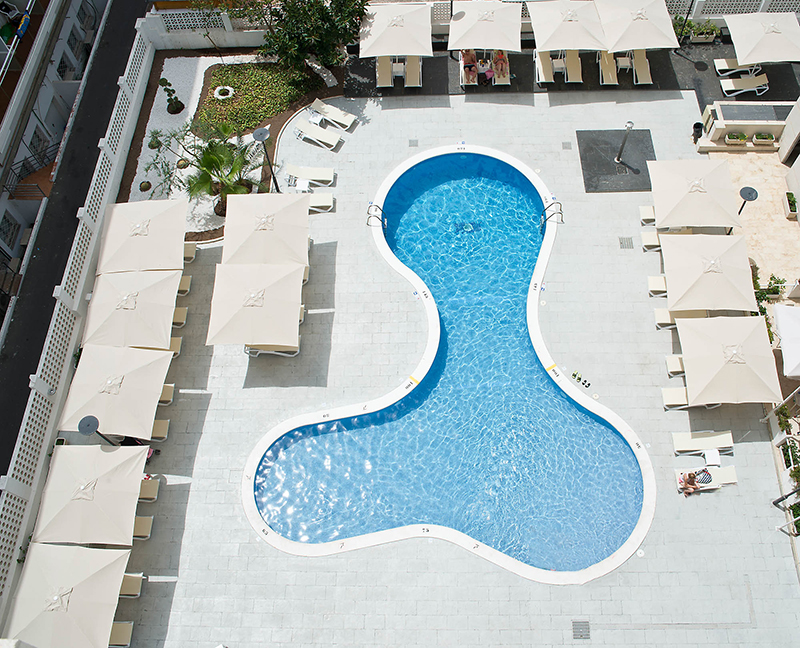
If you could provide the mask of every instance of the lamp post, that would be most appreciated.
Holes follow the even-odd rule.
[[[618,164],[622,162],[622,154],[628,138],[630,132],[634,125],[633,121],[626,121],[626,129],[618,154],[613,160]]]
[[[99,420],[94,416],[89,415],[84,417],[79,421],[78,428],[78,432],[84,436],[90,436],[95,433],[112,446],[118,445],[98,431],[99,425]]]
[[[270,129],[268,124],[266,127],[258,128],[253,132],[254,140],[259,141],[263,144],[265,159],[267,163],[272,181],[274,185],[276,193],[281,193],[269,156],[266,143],[270,136]]]

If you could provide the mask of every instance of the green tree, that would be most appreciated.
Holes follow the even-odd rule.
[[[185,190],[192,198],[205,195],[220,196],[213,209],[218,216],[225,216],[228,194],[249,194],[254,184],[248,177],[253,172],[261,168],[263,161],[263,148],[255,142],[244,143],[240,134],[235,134],[233,127],[228,124],[221,124],[210,130],[204,140],[192,133],[190,123],[180,128],[166,133],[156,130],[150,132],[151,141],[160,143],[155,158],[145,166],[145,172],[155,172],[159,180],[150,194],[158,196],[169,195],[176,190]],[[179,160],[186,160],[185,165],[195,170],[187,175],[180,173]]]
[[[289,67],[299,70],[304,69],[306,59],[313,54],[324,67],[341,63],[346,54],[345,45],[357,41],[361,23],[366,11],[367,0],[284,0],[272,5],[264,45],[261,50],[264,55],[273,55]]]

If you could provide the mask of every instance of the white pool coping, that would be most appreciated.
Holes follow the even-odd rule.
[[[258,510],[254,495],[254,477],[265,453],[281,436],[299,427],[367,414],[389,407],[415,389],[431,367],[438,350],[441,332],[438,309],[429,289],[416,273],[399,261],[386,243],[380,217],[371,218],[374,242],[387,263],[411,284],[425,307],[429,334],[421,360],[407,380],[384,396],[365,402],[293,417],[272,428],[256,445],[248,457],[242,477],[242,499],[246,517],[261,538],[274,547],[289,554],[304,556],[324,556],[411,538],[425,537],[446,540],[524,578],[547,584],[582,584],[607,574],[627,561],[642,543],[652,523],[655,511],[656,483],[652,463],[641,441],[631,427],[619,416],[581,391],[561,373],[547,350],[538,321],[539,297],[548,261],[554,245],[558,222],[555,217],[548,219],[543,240],[528,292],[527,322],[534,350],[551,379],[575,402],[606,421],[617,430],[630,446],[640,466],[643,484],[642,510],[631,535],[614,553],[598,563],[578,571],[552,571],[533,567],[484,544],[459,531],[443,526],[415,524],[325,543],[302,543],[287,539],[269,527]],[[514,157],[487,147],[469,145],[463,143],[430,149],[408,159],[393,170],[379,187],[370,209],[380,214],[388,192],[401,175],[415,165],[429,158],[452,153],[470,153],[492,157],[513,166],[529,180],[541,196],[546,210],[558,202],[534,171]]]

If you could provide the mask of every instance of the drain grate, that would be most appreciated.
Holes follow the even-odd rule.
[[[419,144],[418,140],[414,139],[409,139],[409,147],[413,148],[419,146]]]
[[[631,237],[618,237],[620,249],[634,249],[633,238]]]
[[[573,639],[590,639],[590,626],[588,621],[572,621],[573,633]]]
[[[622,165],[617,165],[616,170],[616,175],[628,175],[628,169],[626,166]]]
[[[568,141],[564,142],[562,142],[562,150],[572,150],[572,142]]]
[[[454,223],[454,229],[456,233],[473,233],[481,231],[481,227],[479,223],[475,222],[466,222],[462,223]]]

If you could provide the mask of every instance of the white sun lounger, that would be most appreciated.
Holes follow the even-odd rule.
[[[734,444],[731,431],[719,431],[707,430],[705,431],[677,432],[672,434],[674,448],[675,454],[702,454],[708,450],[716,450],[720,452],[732,453]]]
[[[601,85],[618,85],[617,69],[613,54],[607,51],[598,51],[597,57],[600,71],[600,81]]]
[[[761,71],[761,66],[757,64],[744,66],[740,65],[737,58],[729,58],[725,59],[714,59],[714,66],[718,76],[723,77],[746,73],[751,76],[757,74]]]
[[[315,99],[309,108],[322,117],[322,120],[326,121],[332,125],[346,131],[357,121],[355,116],[335,106],[326,103],[319,99]]]
[[[196,256],[197,247],[195,242],[184,242],[184,251],[183,255],[184,259],[184,263],[189,263],[193,262]]]
[[[319,126],[314,125],[303,119],[299,119],[295,125],[295,133],[298,138],[308,140],[324,148],[332,150],[341,142],[341,137],[337,134],[327,130]]]
[[[685,374],[685,370],[683,360],[683,356],[679,354],[665,356],[667,371],[669,377],[681,376]]]
[[[185,326],[187,321],[188,315],[188,307],[176,307],[174,310],[172,325],[172,327],[177,328],[181,328]]]
[[[413,88],[422,87],[422,59],[418,56],[407,56],[406,59],[405,87]]]
[[[376,87],[380,88],[393,87],[393,81],[391,57],[387,56],[381,56],[376,58]]]
[[[760,96],[769,90],[768,78],[765,73],[755,76],[746,76],[738,78],[721,78],[719,81],[724,95],[728,97],[735,96],[747,92],[754,92]]]
[[[646,50],[641,49],[633,50],[632,58],[633,62],[633,74],[634,84],[639,85],[648,85],[653,83],[650,69],[650,65],[646,55]]]
[[[153,426],[150,440],[156,442],[162,442],[167,439],[168,435],[170,420],[166,419],[167,420],[155,420]]]
[[[683,410],[689,408],[688,399],[688,392],[686,387],[678,388],[662,388],[662,397],[665,410]],[[720,403],[706,404],[703,406],[707,409],[714,409],[720,407]]]
[[[261,355],[274,355],[282,357],[296,357],[299,353],[299,345],[296,347],[281,345],[244,345],[244,352],[251,357],[257,357]]]
[[[661,249],[661,245],[658,232],[655,230],[647,230],[641,232],[642,247],[644,251],[658,251]]]
[[[113,622],[108,644],[109,648],[128,648],[131,644],[134,622],[117,622]]]
[[[153,516],[136,516],[134,524],[133,539],[136,540],[146,540],[151,537],[154,518]]]
[[[709,484],[698,484],[698,491],[711,490],[717,489],[725,485],[736,484],[738,480],[734,466],[719,467],[705,466],[711,476],[712,480]],[[683,490],[681,479],[681,475],[691,472],[695,472],[701,469],[687,469],[675,471],[676,486],[680,492]]]
[[[315,193],[310,194],[309,209],[309,213],[319,213],[332,211],[334,206],[334,199],[333,194],[327,192],[321,193]]]
[[[541,85],[554,82],[554,73],[550,51],[544,51],[534,50],[536,84]]]
[[[139,598],[141,594],[144,577],[144,573],[125,573],[123,579],[119,596],[121,598]]]
[[[667,287],[666,278],[664,275],[648,276],[648,292],[650,297],[664,297],[667,293]]]
[[[284,168],[287,174],[291,178],[307,180],[311,184],[321,186],[328,186],[333,183],[335,176],[335,172],[333,168],[319,167],[300,167],[289,163],[285,163]]]
[[[639,208],[641,225],[646,226],[653,226],[655,223],[655,211],[653,206],[640,206]]]
[[[163,384],[161,395],[158,402],[158,405],[163,406],[167,406],[171,405],[174,400],[175,388],[175,384],[173,383]]]
[[[675,319],[687,318],[703,318],[708,316],[708,311],[703,310],[670,311],[665,308],[655,308],[655,320],[657,329],[676,329]]]
[[[182,337],[178,336],[174,337],[171,337],[169,351],[172,351],[173,355],[173,359],[179,357],[181,352],[182,346]]]
[[[192,275],[182,275],[180,280],[178,289],[177,294],[179,296],[185,296],[189,294],[191,287],[192,279]]]
[[[566,50],[566,83],[582,83],[582,68],[578,50]]]
[[[139,502],[144,502],[151,503],[157,501],[160,484],[160,479],[150,478],[152,479],[142,479],[140,487]]]

